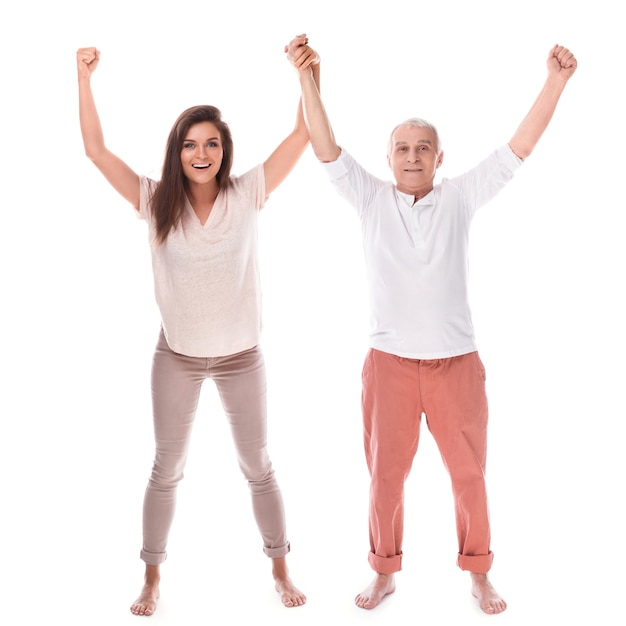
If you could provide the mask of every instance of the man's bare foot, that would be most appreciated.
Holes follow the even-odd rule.
[[[159,566],[146,565],[145,583],[139,596],[130,608],[130,611],[135,615],[151,616],[155,612],[158,599],[159,599],[159,585],[160,579]]]
[[[304,605],[306,602],[306,596],[298,589],[294,585],[289,576],[285,557],[272,559],[273,565],[273,576],[275,580],[275,589],[280,595],[283,605],[290,608]]]
[[[395,591],[395,580],[393,574],[384,574],[378,573],[374,579],[365,590],[356,596],[355,602],[358,607],[366,609],[373,609],[381,602],[384,597]]]
[[[506,603],[496,591],[490,583],[486,574],[478,574],[471,571],[472,587],[472,593],[477,599],[482,610],[488,614],[495,614],[503,612],[507,607]]]

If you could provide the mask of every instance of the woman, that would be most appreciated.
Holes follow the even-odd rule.
[[[86,154],[114,187],[149,225],[156,300],[163,320],[152,367],[152,394],[156,448],[154,467],[145,493],[142,558],[146,565],[144,587],[130,611],[137,615],[153,615],[159,595],[160,565],[165,559],[167,539],[174,513],[176,487],[182,476],[195,412],[203,380],[213,378],[230,424],[240,467],[250,486],[254,514],[264,543],[264,551],[271,559],[276,588],[285,607],[301,606],[307,600],[290,579],[285,559],[290,547],[286,537],[282,497],[267,453],[265,368],[260,347],[260,294],[257,241],[257,216],[266,199],[286,177],[304,151],[309,140],[300,104],[295,128],[264,162],[238,178],[230,175],[233,153],[231,133],[214,106],[195,106],[183,112],[170,131],[160,183],[139,175],[106,148],[90,82],[101,55],[94,47],[77,50],[80,125]],[[291,49],[304,46],[318,80],[320,60],[301,35],[288,44]]]

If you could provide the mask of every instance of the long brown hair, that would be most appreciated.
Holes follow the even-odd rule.
[[[178,226],[184,209],[188,182],[183,172],[181,160],[181,153],[183,142],[190,127],[201,122],[211,122],[216,126],[220,134],[223,151],[223,158],[221,166],[216,176],[216,180],[219,188],[224,189],[231,185],[230,174],[233,158],[233,144],[232,137],[229,127],[221,118],[221,113],[218,108],[208,105],[198,105],[183,111],[174,124],[171,130],[167,141],[161,179],[156,188],[150,200],[156,227],[156,241],[160,244],[164,242],[170,231]]]

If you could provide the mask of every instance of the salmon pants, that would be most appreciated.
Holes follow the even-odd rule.
[[[249,485],[254,515],[263,541],[264,553],[273,558],[285,556],[290,550],[286,535],[283,501],[268,454],[266,436],[266,381],[264,359],[259,347],[229,356],[206,358],[188,357],[172,352],[161,332],[154,356],[152,370],[152,394],[156,450],[153,468],[145,494],[143,516],[143,547],[140,556],[147,564],[157,565],[165,561],[167,539],[174,516],[177,485],[182,478],[194,419],[202,385],[207,378],[211,378],[216,386],[231,429],[240,468]],[[214,505],[223,515],[224,503],[212,503],[208,505]],[[217,465],[214,472],[218,475],[222,468]]]
[[[455,507],[458,542],[458,564],[461,569],[484,574],[490,569],[493,557],[490,547],[490,531],[485,479],[488,410],[485,389],[485,371],[477,352],[449,358],[430,360],[409,359],[370,349],[364,362],[362,401],[365,454],[371,478],[369,523],[370,541],[369,563],[377,573],[391,574],[401,569],[404,514],[404,488],[418,445],[422,414],[426,415],[427,425],[434,438],[451,479]]]

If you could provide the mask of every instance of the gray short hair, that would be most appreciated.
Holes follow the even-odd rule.
[[[397,129],[403,126],[412,126],[420,128],[425,128],[430,130],[434,133],[436,140],[436,153],[439,154],[442,148],[440,138],[436,127],[431,123],[421,118],[410,118],[396,125],[389,136],[387,152],[388,156],[392,153],[393,145],[393,135]]]

